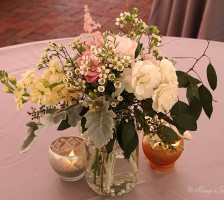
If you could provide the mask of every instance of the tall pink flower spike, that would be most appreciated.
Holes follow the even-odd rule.
[[[98,28],[102,27],[101,26],[100,24],[95,22],[92,18],[90,14],[89,9],[87,5],[84,5],[84,31],[87,33],[91,33]]]

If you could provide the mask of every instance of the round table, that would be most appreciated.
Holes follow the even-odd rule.
[[[224,47],[224,43],[211,41],[207,53],[211,60],[218,74],[218,86],[214,94],[214,112],[210,120],[203,113],[198,123],[198,130],[192,133],[193,137],[192,141],[185,141],[185,149],[181,157],[176,163],[175,167],[167,171],[158,171],[150,168],[148,162],[145,158],[140,147],[139,180],[134,190],[126,196],[120,199],[162,200],[165,199],[173,200],[224,199],[224,135],[222,131],[224,115],[224,97],[223,93],[224,65],[223,57]],[[0,200],[64,200],[68,199],[85,200],[91,200],[104,199],[98,196],[88,187],[84,178],[76,182],[66,182],[60,179],[50,166],[48,159],[48,150],[50,142],[61,135],[76,134],[75,128],[62,132],[56,131],[56,126],[49,128],[39,139],[28,152],[24,154],[20,154],[20,147],[28,129],[25,125],[31,118],[25,112],[31,107],[27,104],[22,111],[17,111],[13,96],[0,92],[0,117],[1,115],[0,125]],[[36,65],[48,41],[36,42],[0,48],[0,68],[6,70],[13,75],[17,77],[26,70]],[[177,57],[200,57],[207,45],[207,41],[203,40],[182,38],[164,37],[164,41],[161,50],[168,58]],[[176,67],[186,72],[192,65],[195,60],[186,58],[178,58]],[[207,86],[206,75],[206,68],[209,61],[205,58],[199,62],[196,68]],[[53,41],[67,45],[74,39],[71,38],[64,38]]]

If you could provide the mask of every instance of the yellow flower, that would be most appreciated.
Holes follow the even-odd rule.
[[[63,75],[63,70],[60,65],[58,61],[56,60],[54,60],[49,63],[49,68],[44,71],[42,77],[42,78],[47,80],[50,84],[58,82],[61,82],[63,79],[64,73]]]
[[[19,88],[25,88],[30,87],[30,86],[36,77],[34,75],[34,70],[28,70],[28,71],[21,75],[22,79],[16,83],[16,86]]]
[[[14,97],[15,101],[17,104],[17,110],[21,110],[23,105],[27,100],[28,102],[28,97],[24,97],[23,94],[25,93],[24,89],[19,88],[15,88],[13,92],[14,93]]]
[[[36,88],[34,89],[33,90],[30,94],[30,101],[37,104],[46,105],[46,104],[48,105],[50,101],[51,97],[51,90],[49,88],[45,88],[42,82],[40,82],[35,85]]]

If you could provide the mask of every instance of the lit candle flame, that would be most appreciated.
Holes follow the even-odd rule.
[[[70,156],[75,156],[74,151],[72,150],[69,155]]]

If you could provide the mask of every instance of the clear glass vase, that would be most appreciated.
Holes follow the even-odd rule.
[[[112,152],[108,154],[105,147],[98,149],[94,148],[94,146],[89,142],[87,142],[89,153],[89,157],[87,163],[87,168],[86,177],[88,185],[92,188],[93,191],[100,195],[113,197],[117,196],[121,196],[125,195],[133,189],[137,180],[138,162],[138,156],[139,152],[138,147],[133,151],[129,159],[124,159],[123,152],[119,145],[117,141],[115,141]]]

